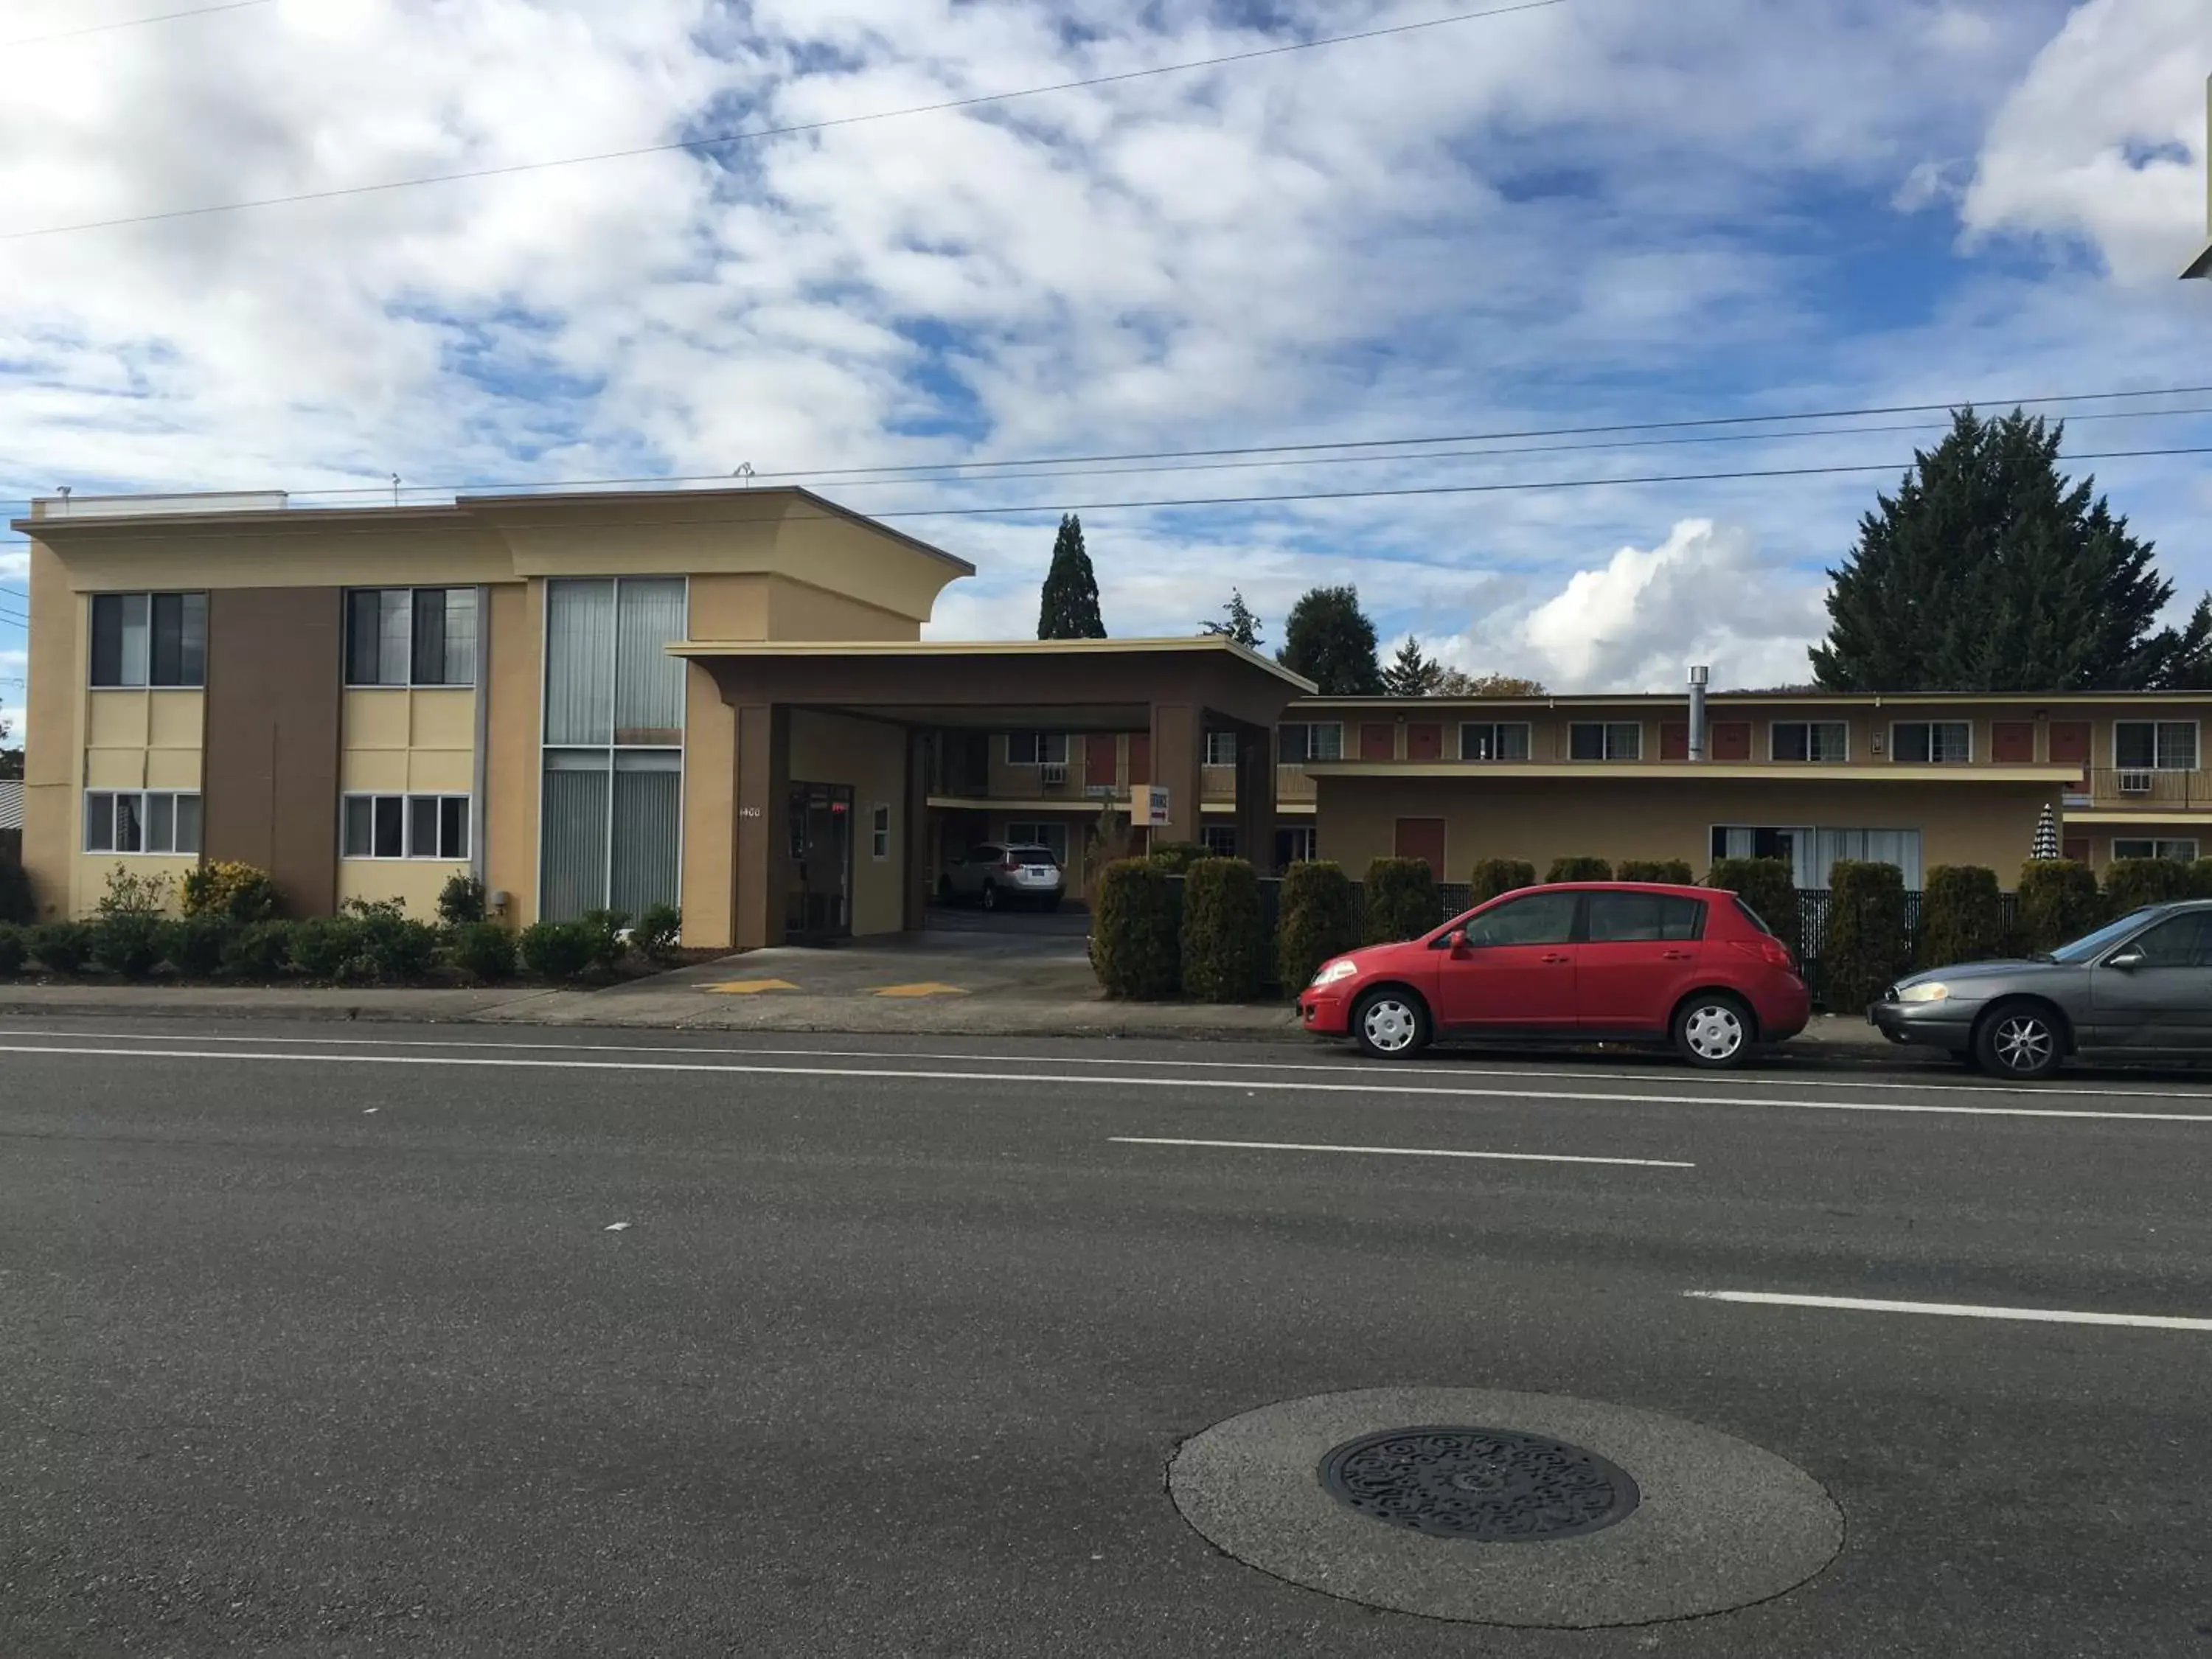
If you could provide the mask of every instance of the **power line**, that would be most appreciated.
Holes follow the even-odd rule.
[[[274,0],[228,0],[226,3],[94,26],[53,33],[0,41],[0,47],[21,46],[72,40],[90,35],[271,4]]]
[[[1904,471],[1915,463],[1904,461],[1555,480],[1504,480],[1475,483],[1233,496],[1123,501],[1036,502],[1000,506],[916,508],[854,515],[880,522],[904,520],[1256,506],[1341,500],[1364,500],[1557,490]],[[726,526],[839,519],[843,514],[801,507],[773,514],[594,520],[593,530]],[[465,520],[434,526],[374,526],[319,532],[330,536],[388,536],[397,533],[473,533],[477,526]],[[2076,461],[2212,454],[2212,444],[2085,453],[2062,458]],[[175,539],[179,532],[173,526],[157,534],[108,538],[109,544]],[[562,527],[566,520],[514,520],[501,529],[528,530]],[[235,530],[234,524],[220,526],[226,534]]]
[[[929,113],[944,112],[1178,72],[1222,66],[1317,48],[1397,35],[1469,21],[1563,4],[1566,0],[1517,0],[1512,3],[1421,21],[1051,84],[860,114],[537,161],[515,163],[382,182],[0,234],[0,241],[23,240],[478,179],[664,154],[705,152],[729,145]]]

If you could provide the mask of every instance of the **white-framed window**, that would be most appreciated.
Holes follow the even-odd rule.
[[[1238,857],[1238,840],[1236,826],[1225,825],[1203,825],[1200,833],[1200,841],[1209,855],[1218,857]]]
[[[2112,842],[2112,857],[2116,860],[2154,858],[2191,862],[2197,858],[2199,842],[2194,839],[2143,838],[2136,839],[2115,838]]]
[[[594,908],[612,908],[635,917],[655,903],[680,903],[685,665],[663,647],[685,637],[689,592],[684,577],[557,579],[546,583],[539,915],[548,921],[573,920]]]
[[[1006,734],[1006,756],[1008,765],[1020,766],[1066,765],[1068,760],[1069,739],[1066,734],[1019,732]]]
[[[1972,759],[1972,722],[1964,720],[1897,722],[1892,726],[1892,759],[1899,763],[1945,764],[1967,763]]]
[[[1770,725],[1770,760],[1779,763],[1839,763],[1849,760],[1849,726],[1846,721],[1777,721]]]
[[[1317,857],[1317,839],[1316,828],[1311,825],[1278,827],[1275,835],[1276,866],[1279,871],[1286,869],[1294,863],[1310,861]]]
[[[94,594],[90,605],[89,684],[94,688],[198,688],[204,685],[207,635],[207,595],[204,592],[137,592]]]
[[[470,799],[466,795],[348,793],[341,801],[341,855],[347,860],[466,860],[470,855]]]
[[[1570,759],[1576,761],[1639,761],[1644,726],[1638,722],[1571,722],[1570,727]]]
[[[1067,862],[1068,831],[1065,821],[1010,821],[1005,841],[1009,846],[1041,846],[1049,849],[1056,861],[1064,867]]]
[[[1204,763],[1206,766],[1233,767],[1237,763],[1237,733],[1233,731],[1217,731],[1206,732]]]
[[[473,587],[352,589],[345,594],[344,680],[347,687],[470,686],[475,684],[477,635],[477,592]]]
[[[1462,722],[1460,726],[1460,759],[1469,761],[1525,762],[1531,757],[1531,726],[1526,722]]]
[[[2130,771],[2194,771],[2198,764],[2198,726],[2195,720],[2122,720],[2114,722],[2112,736],[2113,767]]]
[[[890,854],[891,812],[889,804],[877,803],[872,806],[870,825],[872,860],[878,862],[888,861]]]
[[[1843,860],[1888,863],[1899,868],[1906,889],[1916,890],[1922,885],[1922,836],[1920,830],[1723,824],[1711,828],[1710,853],[1713,860],[1767,857],[1780,858],[1791,864],[1794,886],[1807,890],[1827,889],[1834,863]]]
[[[202,798],[198,792],[86,790],[83,799],[83,850],[88,853],[157,855],[196,855],[201,851]]]
[[[1310,762],[1337,761],[1343,757],[1343,727],[1340,722],[1288,723],[1279,727],[1278,744],[1279,762],[1288,764],[1302,764]]]

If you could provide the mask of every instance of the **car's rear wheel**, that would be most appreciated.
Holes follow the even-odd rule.
[[[981,908],[987,911],[995,911],[999,907],[999,899],[995,884],[988,882],[981,887],[979,901]]]
[[[2035,1002],[2001,1005],[1985,1015],[1975,1030],[1974,1053],[1983,1071],[1991,1075],[2018,1080],[2032,1080],[2047,1077],[2057,1069],[2063,1054],[2063,1034],[2057,1018],[2049,1008]]]
[[[1747,1006],[1737,998],[1724,993],[1705,993],[1688,998],[1676,1012],[1673,1033],[1674,1047],[1686,1062],[1705,1069],[1729,1069],[1743,1065],[1753,1049],[1754,1019]]]
[[[1419,998],[1401,990],[1385,988],[1367,994],[1354,1007],[1352,1032],[1362,1051],[1381,1059],[1404,1059],[1420,1052],[1431,1041],[1431,1025],[1428,1012]]]

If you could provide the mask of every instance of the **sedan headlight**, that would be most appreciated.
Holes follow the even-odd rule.
[[[1909,1004],[1940,1002],[1948,1000],[1951,988],[1945,983],[1936,981],[1911,985],[1902,988],[1898,994],[1899,1002]]]
[[[1358,971],[1357,965],[1350,959],[1337,959],[1324,964],[1311,982],[1312,988],[1318,988],[1353,975]]]

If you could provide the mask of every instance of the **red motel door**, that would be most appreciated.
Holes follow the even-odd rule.
[[[1408,759],[1414,761],[1435,761],[1441,758],[1443,727],[1436,723],[1416,723],[1408,726]]]
[[[1727,762],[1749,762],[1752,757],[1751,726],[1747,721],[1716,722],[1710,728],[1709,753],[1711,760]]]
[[[1092,733],[1085,738],[1085,783],[1088,786],[1111,786],[1116,783],[1118,769],[1118,741],[1115,735],[1109,733]]]
[[[2034,725],[2033,721],[2000,720],[1992,723],[1992,758],[1999,764],[2033,764],[2034,760]]]
[[[1662,722],[1660,729],[1660,745],[1659,758],[1663,762],[1680,762],[1688,759],[1688,727],[1686,722]]]
[[[1420,859],[1427,862],[1432,878],[1441,881],[1445,879],[1446,831],[1444,820],[1438,818],[1400,818],[1395,821],[1395,852],[1399,858]]]
[[[1364,723],[1360,727],[1359,758],[1363,761],[1389,761],[1395,757],[1395,726],[1388,724]]]
[[[1128,758],[1129,783],[1133,787],[1150,784],[1150,768],[1151,744],[1149,732],[1130,734]]]
[[[2051,721],[2049,730],[2049,757],[2051,763],[2077,765],[2087,770],[2090,763],[2090,724],[2087,721]]]

